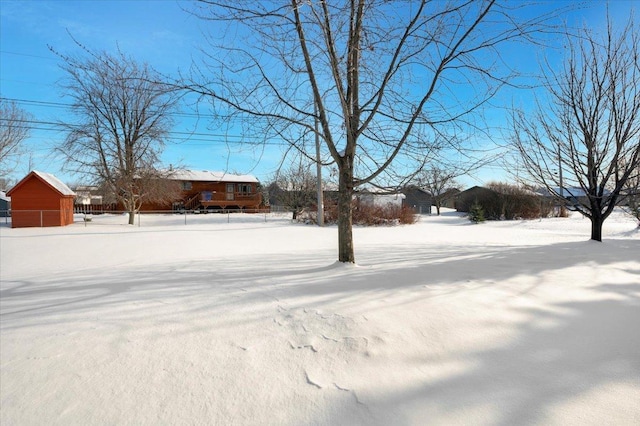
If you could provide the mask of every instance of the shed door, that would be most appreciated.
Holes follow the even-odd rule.
[[[227,184],[226,187],[226,200],[234,200],[234,184]]]

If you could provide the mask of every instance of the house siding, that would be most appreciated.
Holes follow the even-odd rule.
[[[222,209],[229,208],[252,209],[259,209],[262,203],[262,197],[257,187],[257,183],[251,182],[222,182],[200,181],[181,181],[183,188],[181,198],[173,202],[161,203],[147,203],[143,205],[141,211],[161,211],[182,208],[189,210],[196,208],[205,208]],[[232,185],[233,191],[229,193],[227,185]],[[248,192],[239,191],[242,188],[246,189]]]

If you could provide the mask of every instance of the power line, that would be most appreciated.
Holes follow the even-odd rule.
[[[245,135],[240,135],[213,133],[205,133],[198,131],[169,131],[168,134],[173,136],[181,142],[208,142],[208,144],[190,144],[193,145],[227,144],[263,145],[280,146],[289,145],[284,141],[268,141],[253,137],[249,137]],[[25,124],[23,127],[30,130],[59,132],[65,130],[65,124],[58,122],[48,121],[33,119],[35,120],[16,120],[16,122]],[[18,105],[38,106],[54,108],[72,108],[71,104],[59,102],[33,100],[17,98],[10,98],[2,97],[0,99],[17,103]],[[200,114],[180,113],[170,113],[169,115],[180,117],[195,118],[202,118]],[[0,122],[7,119],[0,117]]]
[[[42,59],[52,60],[56,60],[56,58],[52,57],[48,57],[37,55],[23,53],[10,51],[2,50],[0,50],[0,53],[3,54],[15,55],[16,56],[30,57]]]
[[[209,146],[215,144],[250,145],[256,146],[258,145],[281,146],[287,145],[287,142],[234,140],[228,138],[243,138],[242,136],[236,135],[210,134],[197,132],[169,131],[167,134],[176,136],[172,140],[180,140],[183,142],[189,142],[189,145],[196,146]],[[29,130],[59,132],[64,131],[66,127],[64,124],[54,122],[35,120],[11,120],[17,123],[23,123],[20,127]],[[5,118],[0,117],[0,122],[10,120]],[[207,142],[200,144],[190,142]]]
[[[14,102],[20,105],[36,106],[58,108],[72,109],[73,105],[68,103],[45,101],[31,100],[27,99],[13,98],[1,97],[0,99],[9,101]],[[171,116],[193,118],[197,118],[199,119],[208,116],[203,116],[203,114],[193,113],[175,112],[167,113],[167,115]],[[223,118],[227,120],[231,118],[230,116],[225,116],[218,114],[217,117]]]

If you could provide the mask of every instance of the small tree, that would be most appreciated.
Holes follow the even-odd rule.
[[[476,201],[472,205],[468,214],[468,216],[469,220],[477,224],[478,223],[483,222],[485,221],[484,210],[482,206]]]
[[[607,32],[601,41],[585,29],[578,41],[568,37],[568,59],[563,69],[558,73],[548,69],[545,78],[551,100],[549,105],[539,103],[535,113],[519,111],[514,118],[514,141],[525,168],[534,182],[541,185],[558,198],[572,200],[568,207],[591,219],[591,240],[601,241],[603,223],[617,205],[629,180],[640,174],[640,33],[631,18],[627,25],[616,35],[612,22],[608,21]]]
[[[138,64],[134,59],[123,54],[95,53],[83,47],[86,57],[74,57],[58,54],[64,61],[62,68],[69,78],[63,88],[72,100],[71,108],[78,121],[62,124],[67,130],[67,138],[57,151],[65,157],[67,166],[77,173],[90,175],[92,181],[105,184],[129,213],[129,224],[133,224],[135,215],[144,202],[164,200],[173,201],[175,193],[157,191],[168,174],[160,169],[159,164],[160,155],[172,124],[171,115],[178,99],[168,86],[160,82],[159,76],[146,64]]]
[[[270,187],[270,195],[274,198],[276,202],[284,207],[292,213],[292,219],[296,220],[298,216],[304,209],[309,208],[316,202],[316,191],[317,185],[316,176],[310,172],[310,167],[304,164],[301,160],[297,165],[292,165],[287,169],[279,171]]]
[[[431,193],[437,214],[440,216],[442,204],[454,195],[452,190],[457,187],[456,177],[463,174],[454,169],[434,166],[421,172],[418,176],[417,181],[419,186]]]
[[[22,151],[21,147],[24,140],[28,137],[30,128],[30,115],[16,105],[16,103],[5,98],[0,98],[0,175],[6,176],[14,171],[19,161]]]
[[[11,178],[1,177],[0,178],[0,190],[5,191],[9,189],[14,186],[17,182],[17,180]]]

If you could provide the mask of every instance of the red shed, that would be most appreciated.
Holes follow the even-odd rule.
[[[16,185],[7,192],[7,196],[11,196],[12,202],[11,216],[12,228],[25,227],[39,227],[64,226],[73,223],[74,192],[66,185],[53,175],[37,171],[32,171]]]

